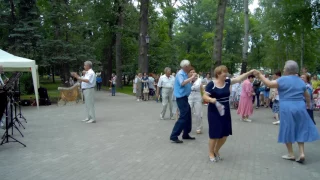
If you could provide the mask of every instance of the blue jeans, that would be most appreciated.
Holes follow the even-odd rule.
[[[115,86],[112,86],[112,96],[115,96],[116,88]]]
[[[179,119],[176,122],[173,128],[170,138],[170,140],[177,140],[183,129],[183,138],[188,137],[189,137],[189,133],[191,132],[192,126],[192,121],[191,110],[190,106],[188,102],[188,98],[186,95],[185,97],[177,98],[176,99],[176,100],[180,113]]]

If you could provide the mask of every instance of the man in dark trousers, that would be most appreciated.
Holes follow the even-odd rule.
[[[190,136],[189,133],[191,132],[192,126],[192,119],[191,110],[190,106],[188,102],[188,96],[190,95],[191,91],[191,84],[190,82],[196,79],[197,75],[197,74],[194,73],[189,79],[188,74],[191,68],[191,65],[189,60],[182,60],[180,64],[181,69],[176,75],[176,77],[174,85],[174,93],[180,113],[179,119],[176,122],[171,134],[170,139],[172,142],[177,143],[182,143],[184,142],[177,137],[181,134],[182,130],[183,132],[182,139],[194,140],[195,138]]]
[[[260,106],[260,91],[259,89],[261,85],[261,81],[257,78],[256,77],[253,83],[253,87],[255,95],[254,97],[253,95],[253,105],[255,102],[255,97],[257,100],[256,108],[257,110]]]

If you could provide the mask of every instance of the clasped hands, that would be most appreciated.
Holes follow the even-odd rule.
[[[258,76],[262,73],[261,72],[255,69],[253,69],[249,71],[249,73],[254,75],[256,77],[260,77]]]
[[[191,77],[193,82],[194,81],[197,79],[197,74],[195,73],[193,73]]]

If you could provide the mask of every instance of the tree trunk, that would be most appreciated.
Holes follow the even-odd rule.
[[[122,66],[121,45],[122,34],[124,17],[123,16],[123,11],[125,0],[117,0],[118,6],[118,18],[117,22],[118,28],[116,35],[116,70],[117,80],[116,84],[118,88],[122,88]]]
[[[218,7],[217,17],[216,21],[216,25],[214,41],[213,58],[213,66],[215,67],[221,65],[222,60],[222,50],[223,38],[224,20],[227,2],[227,0],[219,0]],[[212,76],[213,74],[212,70],[211,72]]]
[[[10,27],[9,31],[10,33],[14,33],[13,31],[15,24],[16,20],[15,13],[15,8],[13,0],[10,0],[10,7],[11,11],[10,9],[11,13],[10,11],[11,17],[11,22],[10,20],[11,25],[8,27]],[[9,36],[8,40],[9,38],[9,43],[13,48],[13,52],[10,53],[15,53],[16,49],[14,45],[15,43],[15,38],[10,38]]]
[[[10,0],[10,4],[11,14],[12,21],[14,24],[15,20],[15,8],[13,0]]]
[[[54,66],[53,64],[51,68],[52,76],[52,82],[55,83],[55,71]],[[50,75],[50,70],[49,73]]]
[[[244,0],[244,31],[244,37],[243,52],[243,56],[241,70],[241,74],[246,72],[247,70],[248,51],[248,47],[249,25],[249,17],[248,12],[249,14],[248,5],[248,0]]]
[[[168,22],[169,26],[168,24],[169,30],[168,31],[168,35],[171,41],[172,41],[173,37],[173,26],[174,20],[170,20],[170,22]]]
[[[290,59],[289,58],[289,51],[288,44],[286,44],[286,60]]]
[[[105,77],[104,81],[107,87],[110,87],[110,83],[109,80],[111,80],[112,71],[113,63],[113,49],[115,42],[116,41],[112,40],[106,49],[105,54],[106,54],[107,64],[105,64],[104,69],[106,69],[105,76]],[[111,38],[114,39],[116,38]]]
[[[258,67],[260,70],[261,66],[261,62],[260,51],[260,47],[259,46],[257,47],[258,53]]]
[[[304,58],[304,50],[305,46],[304,43],[305,45],[304,34],[304,28],[302,28],[301,37],[301,50],[300,65],[301,70],[303,68]]]
[[[139,21],[140,25],[139,42],[139,72],[144,72],[148,73],[148,67],[147,46],[146,39],[148,27],[148,12],[149,0],[141,0],[140,11],[140,17]]]
[[[70,70],[69,72],[70,66],[69,68],[69,63],[62,63],[61,65],[60,74],[61,82],[65,87],[69,87],[71,85],[67,82],[69,82],[70,74]]]

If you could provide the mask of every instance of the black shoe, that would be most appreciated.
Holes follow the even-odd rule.
[[[187,137],[183,137],[183,139],[188,140],[195,140],[197,138],[189,136]]]
[[[178,143],[176,144],[182,143],[184,142],[178,139],[175,140],[171,140],[173,144],[174,143]]]

